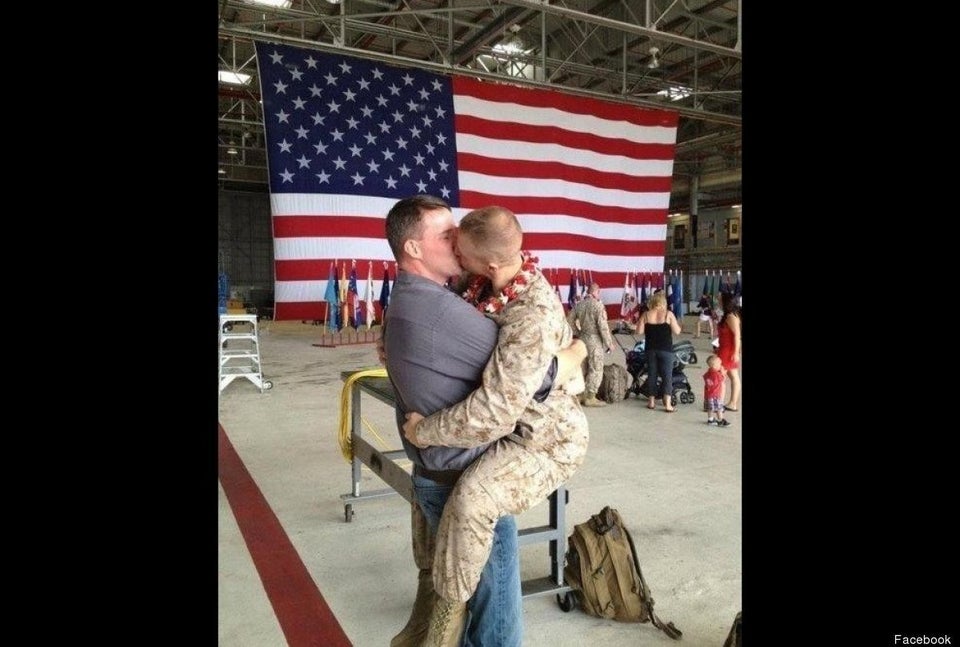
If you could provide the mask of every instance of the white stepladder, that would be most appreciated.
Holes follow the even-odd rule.
[[[259,346],[257,315],[247,314],[219,314],[219,392],[223,391],[234,379],[243,378],[250,380],[262,392],[273,387],[272,382],[263,379]]]

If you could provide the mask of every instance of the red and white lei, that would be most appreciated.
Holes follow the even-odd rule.
[[[534,277],[537,270],[538,258],[531,256],[529,252],[521,252],[523,262],[519,271],[503,289],[497,294],[484,299],[479,298],[490,290],[490,281],[487,277],[480,275],[475,276],[469,283],[462,295],[465,300],[475,305],[480,312],[487,313],[499,313],[506,304],[517,299],[528,287]]]

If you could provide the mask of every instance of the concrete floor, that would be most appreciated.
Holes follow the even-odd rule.
[[[220,394],[219,420],[226,437],[278,522],[279,535],[258,528],[258,517],[231,506],[225,492],[223,444],[219,513],[219,645],[226,647],[268,647],[303,644],[350,644],[360,647],[384,647],[405,622],[414,598],[416,573],[410,552],[409,505],[397,495],[355,502],[353,520],[346,524],[341,496],[351,491],[350,465],[337,444],[342,372],[378,367],[373,343],[319,348],[321,329],[301,322],[261,322],[260,345],[264,375],[275,386],[261,394],[247,379],[236,380]],[[695,343],[699,362],[685,371],[698,399],[694,404],[677,404],[678,412],[649,411],[636,397],[605,408],[587,408],[592,442],[584,465],[568,484],[567,532],[608,504],[619,510],[635,538],[644,576],[654,596],[657,615],[684,631],[677,643],[649,624],[624,624],[591,617],[579,610],[562,613],[553,595],[524,599],[524,645],[531,647],[563,647],[587,644],[721,646],[742,601],[741,506],[741,426],[738,413],[728,413],[729,428],[708,427],[702,405],[702,373],[711,348],[708,337],[679,336]],[[305,641],[297,639],[298,608],[277,591],[297,579],[289,573],[290,559],[283,563],[281,544],[300,562],[307,588],[317,588],[348,639],[339,643],[323,636]],[[391,408],[371,398],[364,398],[365,435],[385,450],[400,447]],[[550,561],[546,542],[521,547],[522,578],[531,579],[549,575]],[[547,524],[546,501],[518,518],[521,528]],[[361,487],[364,492],[385,487],[379,478],[365,469]],[[684,322],[685,331],[693,331],[696,321],[690,316]],[[623,353],[615,348],[611,361],[624,363]],[[293,592],[288,597],[302,599],[304,594]],[[271,576],[270,563],[280,564]]]

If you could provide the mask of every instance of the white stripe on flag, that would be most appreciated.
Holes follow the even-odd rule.
[[[392,259],[393,257],[386,239],[357,238],[347,237],[340,238],[320,237],[293,237],[291,238],[276,238],[274,246],[276,260],[308,260],[328,258]]]
[[[545,214],[517,214],[524,233],[555,233],[560,232],[593,237],[603,239],[626,240],[662,240],[666,233],[666,225],[646,225],[603,222],[569,216]]]
[[[669,207],[670,193],[641,193],[601,188],[586,184],[557,180],[488,176],[462,170],[459,174],[461,191],[476,191],[482,193],[506,196],[544,198],[557,197],[588,202],[605,206],[639,209],[665,209]]]
[[[539,267],[544,268],[589,268],[593,271],[612,272],[640,271],[644,272],[661,271],[663,266],[663,256],[657,256],[611,256],[564,250],[543,250],[531,249],[532,255],[539,257]],[[619,302],[622,291],[622,285],[618,288],[611,288],[620,295],[615,297],[612,302]]]
[[[393,199],[341,194],[320,194],[274,193],[271,197],[272,216],[281,216],[317,215],[321,216],[342,215],[383,219],[397,201]],[[385,258],[393,259],[391,254]]]
[[[456,139],[458,153],[472,153],[496,159],[525,160],[539,162],[557,162],[569,165],[589,168],[596,171],[624,174],[631,177],[637,176],[668,177],[672,176],[673,160],[638,159],[617,155],[604,154],[589,150],[572,148],[556,144],[535,143],[502,139],[493,139],[467,134],[457,134]]]
[[[284,302],[300,302],[317,301],[317,295],[324,295],[327,281],[275,281],[275,301]]]
[[[470,96],[454,95],[455,114],[476,116],[487,120],[521,124],[559,127],[566,130],[643,143],[667,144],[672,145],[676,143],[676,128],[660,126],[642,126],[619,120],[610,120],[591,115],[575,114],[552,108],[531,107],[513,103],[492,102]]]

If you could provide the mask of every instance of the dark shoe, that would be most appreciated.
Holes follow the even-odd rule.
[[[725,427],[730,425],[729,421],[725,419],[721,420],[716,423],[719,427]]]
[[[724,406],[724,411],[734,412],[738,412],[738,410],[737,408],[733,408],[726,406]]]

